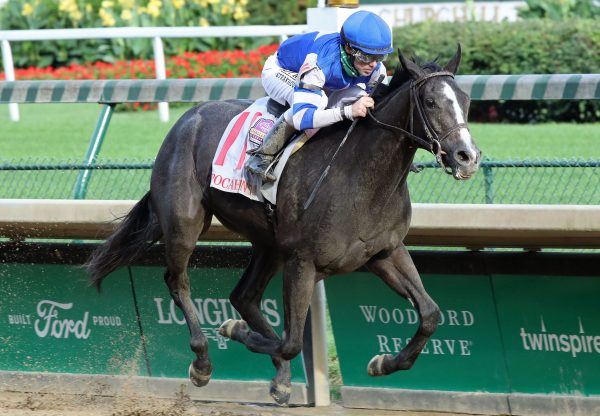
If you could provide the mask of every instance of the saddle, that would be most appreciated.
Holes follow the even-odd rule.
[[[264,138],[279,116],[289,108],[268,97],[265,97],[257,100],[230,121],[223,134],[213,160],[210,186],[221,191],[241,194],[253,200],[261,201],[265,199],[261,192],[255,193],[248,187],[243,176],[243,170],[248,151],[261,145]],[[276,185],[267,199],[274,202]],[[283,165],[285,158],[281,158],[279,165]],[[284,166],[278,166],[281,170]]]

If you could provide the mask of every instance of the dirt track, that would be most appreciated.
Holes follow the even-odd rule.
[[[273,405],[264,405],[191,401],[188,397],[180,397],[175,400],[153,399],[142,397],[109,397],[78,395],[61,395],[30,393],[0,392],[0,415],[7,416],[189,416],[296,416],[300,415],[313,416],[419,416],[454,416],[448,413],[387,411],[352,409],[346,409],[336,404],[324,408],[292,407],[284,408]]]

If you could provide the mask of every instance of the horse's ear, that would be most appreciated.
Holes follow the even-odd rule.
[[[459,42],[457,45],[457,51],[455,54],[446,65],[444,68],[444,70],[451,72],[455,75],[458,71],[459,66],[461,59],[461,46]]]
[[[400,50],[400,49],[397,50],[398,54],[399,60],[401,64],[402,68],[410,74],[411,78],[415,79],[419,77],[422,73],[422,71],[420,67],[416,64],[410,60],[405,57]]]

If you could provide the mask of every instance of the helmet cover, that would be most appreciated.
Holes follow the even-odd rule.
[[[380,17],[372,12],[364,11],[358,11],[347,18],[342,26],[341,33],[342,40],[351,47],[359,50],[367,54],[380,55],[388,54],[393,52],[391,30],[385,21]]]

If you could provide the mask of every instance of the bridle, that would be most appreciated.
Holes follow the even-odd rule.
[[[454,79],[454,73],[447,71],[439,71],[423,75],[415,80],[411,80],[410,88],[409,109],[410,117],[408,121],[408,129],[404,129],[393,125],[382,122],[375,117],[369,109],[368,114],[373,121],[378,125],[386,129],[400,133],[409,138],[419,147],[431,152],[435,156],[438,163],[446,173],[452,174],[452,170],[443,163],[442,156],[442,148],[441,144],[448,136],[462,128],[468,129],[467,123],[459,123],[444,132],[441,135],[436,132],[426,114],[418,94],[419,90],[429,80],[435,77],[449,76]],[[414,121],[415,109],[426,136],[425,139],[414,134]]]

